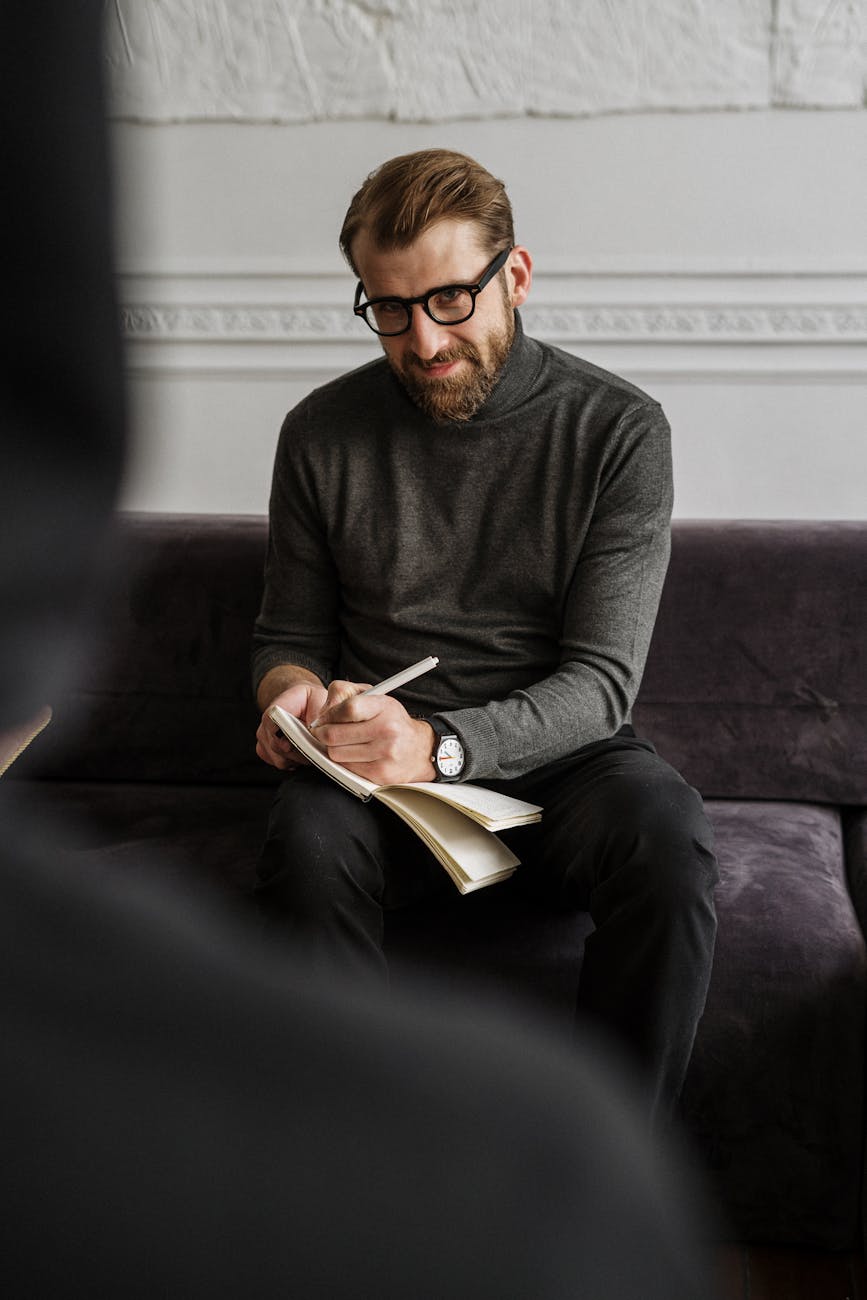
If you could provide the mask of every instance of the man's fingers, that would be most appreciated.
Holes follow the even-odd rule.
[[[262,718],[256,737],[256,753],[259,758],[279,770],[290,770],[305,761],[287,738],[281,733],[272,719],[266,715]]]
[[[314,730],[326,723],[338,720],[350,720],[351,714],[346,717],[346,711],[338,713],[341,707],[358,695],[370,689],[369,684],[362,684],[343,681],[334,681],[329,687],[324,706],[320,714],[310,725],[310,729]]]

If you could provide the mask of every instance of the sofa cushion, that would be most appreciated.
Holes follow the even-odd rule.
[[[252,786],[209,786],[136,783],[18,781],[14,789],[30,820],[49,817],[62,828],[62,838],[69,847],[72,863],[84,869],[131,875],[139,873],[156,874],[185,886],[236,897],[250,894],[273,793],[267,788]]]
[[[862,522],[677,521],[672,529],[672,555],[635,716],[636,724],[655,743],[661,754],[707,797],[791,799],[847,804],[867,804],[867,525]]]
[[[867,950],[847,887],[840,819],[836,809],[785,803],[709,802],[708,808],[716,830],[721,879],[718,895],[718,942],[705,1016],[701,1022],[684,1095],[685,1116],[719,1182],[734,1227],[742,1240],[802,1241],[829,1248],[851,1247],[858,1239],[857,1212],[862,1150]]]
[[[16,763],[12,775],[37,775],[76,781],[175,782],[196,784],[274,784],[275,774],[256,757],[254,737],[258,719],[250,684],[251,635],[261,596],[267,532],[267,522],[261,517],[129,514],[117,517],[115,579],[97,617],[92,652],[73,692],[54,701],[54,724],[39,746]]]

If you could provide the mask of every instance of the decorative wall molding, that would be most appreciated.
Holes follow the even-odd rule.
[[[793,304],[788,306],[654,303],[648,304],[529,306],[522,312],[527,332],[552,341],[612,340],[620,342],[673,341],[706,342],[867,342],[867,304],[840,307],[820,304]],[[165,342],[281,342],[356,341],[366,345],[369,341],[345,306],[339,307],[191,304],[186,305],[142,304],[122,307],[122,327],[127,340],[139,342],[154,339]]]
[[[656,340],[685,340],[693,342],[797,342],[802,341],[867,342],[867,306],[840,308],[816,305],[794,305],[780,307],[746,304],[732,307],[721,304],[692,305],[655,304],[651,306],[598,306],[562,309],[538,308],[530,312],[529,325],[538,335],[552,340],[609,339],[626,342]]]
[[[153,122],[206,121],[300,122],[369,118],[416,122],[529,115],[577,116],[610,112],[788,107],[860,107],[865,103],[867,0],[620,0],[422,0],[141,0],[107,0],[105,53],[114,117]]]
[[[639,354],[644,365],[656,371],[722,370],[734,364],[756,373],[764,369],[795,375],[804,368],[867,378],[867,270],[794,275],[776,272],[657,271],[628,273],[547,272],[538,274],[522,318],[528,333],[579,353],[601,349],[612,365],[620,354]],[[197,268],[189,273],[130,273],[120,279],[121,314],[129,367],[138,371],[333,373],[379,354],[376,338],[351,313],[352,280],[345,274],[263,274],[261,269],[224,273]]]

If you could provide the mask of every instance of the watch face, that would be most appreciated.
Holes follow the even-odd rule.
[[[437,751],[437,766],[442,775],[447,777],[459,775],[464,765],[464,755],[461,743],[455,736],[449,736],[442,739]]]

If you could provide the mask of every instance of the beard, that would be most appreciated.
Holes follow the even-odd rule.
[[[481,409],[495,387],[512,345],[515,332],[514,316],[510,312],[502,329],[490,331],[481,347],[467,341],[441,352],[426,362],[412,352],[405,353],[400,362],[386,355],[392,369],[414,403],[437,423],[468,421]],[[427,376],[427,371],[431,366],[445,364],[462,359],[468,363],[460,374],[436,378]]]

